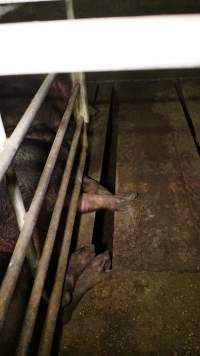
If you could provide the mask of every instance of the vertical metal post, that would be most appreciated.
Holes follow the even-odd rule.
[[[77,101],[75,105],[75,109],[74,111],[76,119],[79,120],[81,116],[82,117],[84,118],[84,122],[89,123],[89,118],[88,101],[86,85],[85,80],[85,73],[82,72],[78,73],[72,73],[70,74],[73,85],[77,82],[79,82],[80,86],[80,93]],[[73,4],[73,0],[65,0],[66,14],[67,18],[70,19],[75,19],[75,16]]]

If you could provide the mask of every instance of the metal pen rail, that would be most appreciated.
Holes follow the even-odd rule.
[[[77,102],[75,110],[75,114],[78,120],[78,116],[83,117],[85,118],[85,122],[89,123],[89,115],[87,101],[88,103],[87,94],[87,93],[85,81],[85,73],[81,72],[77,73],[71,73],[71,78],[73,85],[77,80],[80,84],[80,94],[79,99]],[[66,16],[68,20],[71,20],[75,19],[75,13],[74,11],[73,0],[65,0],[65,2]]]
[[[49,74],[44,81],[32,100],[30,104],[26,110],[12,134],[5,142],[4,146],[0,149],[0,182],[11,163],[25,136],[29,128],[44,100],[52,83],[55,78],[55,74]]]
[[[87,137],[86,126],[84,125],[82,145],[82,149],[78,167],[73,191],[68,213],[63,240],[56,273],[55,281],[49,302],[48,309],[41,341],[38,356],[46,356],[50,355],[51,351],[51,347],[53,342],[53,338],[55,330],[57,318],[61,302],[62,292],[64,281],[67,265],[68,260],[69,250],[71,242],[72,233],[75,220],[77,210],[78,202],[83,174],[86,160],[87,148]]]
[[[200,14],[190,15],[166,15],[107,18],[61,20],[0,24],[0,31],[1,52],[0,61],[0,75],[21,74],[62,73],[119,71],[194,68],[200,68],[200,53],[196,41],[196,34],[200,32]],[[91,39],[95,33],[95,42]],[[15,55],[15,61],[11,60]]]
[[[190,67],[199,68],[200,64],[200,53],[196,44],[196,34],[200,29],[200,15],[182,15],[122,18],[84,19],[74,21],[73,0],[65,0],[67,21],[50,21],[0,25],[1,55],[0,75],[41,73],[48,72],[72,72],[71,77],[73,88],[67,107],[60,124],[29,209],[26,213],[16,178],[13,171],[11,179],[7,181],[11,196],[16,198],[11,201],[14,207],[20,231],[19,237],[3,280],[0,291],[0,331],[4,324],[19,276],[30,245],[32,235],[58,156],[73,110],[76,121],[76,127],[48,230],[41,257],[34,269],[36,273],[23,324],[17,351],[17,356],[24,356],[28,354],[34,330],[50,262],[54,246],[74,161],[78,146],[82,136],[82,144],[78,167],[67,217],[63,239],[57,266],[55,280],[50,296],[44,325],[39,346],[39,356],[48,356],[51,352],[62,295],[64,281],[68,260],[72,234],[76,215],[87,151],[87,137],[86,124],[89,119],[84,71],[94,71],[184,68]],[[24,138],[44,100],[52,83],[55,78],[55,74],[48,74],[10,137],[6,138],[5,133],[0,128],[0,182],[6,174]],[[0,0],[0,4],[28,2],[30,0]],[[91,32],[95,32],[96,38],[91,49]],[[66,33],[70,33],[66,47],[63,44],[66,39]],[[10,60],[15,53],[15,61]],[[16,42],[18,47],[16,54],[15,47]],[[34,64],[30,59],[35,58]],[[31,0],[32,3],[39,0]],[[104,53],[108,54],[105,59]]]
[[[50,262],[62,211],[75,157],[81,136],[82,136],[82,146],[79,165],[77,171],[71,200],[68,212],[65,231],[57,268],[56,276],[49,302],[45,325],[40,345],[40,354],[50,355],[54,335],[58,311],[60,307],[63,286],[67,265],[70,244],[77,208],[87,151],[87,145],[86,118],[82,116],[76,111],[76,126],[59,190],[53,211],[48,230],[41,257],[38,263],[37,271],[30,296],[23,324],[17,352],[17,356],[27,355],[32,338],[33,333],[41,299],[44,292],[44,286]],[[21,231],[1,286],[0,293],[0,328],[2,328],[12,299],[13,294],[27,251],[31,238],[33,230],[38,218],[40,210],[62,143],[65,134],[80,90],[80,86],[77,82],[73,87],[71,95],[66,109],[60,124],[36,190],[28,212],[25,211],[17,182],[14,182],[14,191],[17,197],[18,204],[16,210]],[[23,127],[23,135],[27,129],[27,125],[25,130]],[[81,106],[81,100],[79,104],[76,108]],[[32,113],[31,121],[34,118]],[[19,213],[19,206],[22,211]],[[34,112],[36,113],[35,107]]]
[[[0,118],[0,182],[5,175],[10,198],[15,212],[20,233],[1,286],[0,293],[0,331],[1,331],[7,316],[14,292],[25,258],[27,258],[34,276],[34,280],[28,303],[16,352],[18,356],[24,356],[28,354],[35,326],[41,300],[44,295],[48,306],[45,325],[40,342],[39,354],[49,355],[51,351],[59,308],[61,302],[64,279],[67,266],[72,234],[78,203],[87,152],[87,138],[86,125],[89,121],[86,84],[84,73],[71,73],[72,91],[68,103],[54,140],[30,206],[28,211],[26,212],[16,175],[11,165],[13,160],[48,92],[56,76],[55,74],[48,74],[44,81],[32,100],[10,137],[6,137],[2,120]],[[41,257],[37,260],[31,238],[55,166],[62,143],[69,124],[72,112],[74,112],[76,126],[59,189],[58,195],[54,206],[42,252]],[[45,284],[63,208],[74,163],[81,136],[82,138],[82,147],[71,199],[68,211],[65,230],[57,267],[55,280],[49,301],[46,297]],[[66,0],[66,14],[68,19],[74,19],[73,0]],[[18,3],[23,1],[19,0],[13,1],[9,3]],[[6,0],[0,2],[7,4]]]
[[[5,319],[8,308],[10,304],[15,287],[21,270],[29,243],[31,239],[32,233],[36,223],[44,197],[46,193],[51,176],[59,153],[66,130],[68,126],[69,122],[74,106],[75,101],[79,90],[79,86],[77,83],[72,90],[72,94],[69,100],[68,105],[62,119],[60,124],[54,141],[48,157],[31,204],[29,209],[26,214],[24,224],[21,232],[18,239],[13,253],[5,275],[1,286],[0,293],[0,327],[2,327]],[[21,124],[19,122],[18,126]]]
[[[26,212],[21,192],[18,183],[16,174],[13,168],[11,168],[7,171],[6,176],[6,181],[10,198],[11,203],[14,209],[16,216],[17,223],[20,231],[22,230],[24,223]],[[35,274],[37,267],[37,263],[38,263],[35,249],[33,244],[31,240],[26,254],[29,265],[33,275],[35,275]],[[4,127],[2,119],[0,113],[0,150],[4,145],[7,139],[6,133]]]
[[[78,122],[72,142],[66,165],[57,198],[52,215],[48,231],[42,253],[39,263],[38,270],[34,283],[28,305],[26,315],[24,321],[17,354],[19,356],[26,355],[26,353],[30,344],[35,324],[37,314],[47,273],[54,244],[59,223],[63,207],[66,194],[74,160],[81,132],[83,120]]]

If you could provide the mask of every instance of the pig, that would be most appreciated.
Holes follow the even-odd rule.
[[[65,281],[63,296],[62,301],[62,324],[68,323],[71,319],[73,312],[83,296],[91,289],[97,284],[101,282],[108,276],[111,271],[111,257],[109,251],[105,251],[101,254],[95,255],[95,249],[93,245],[88,246],[84,246],[76,251],[71,255]]]
[[[98,283],[104,280],[111,270],[111,258],[110,251],[107,250],[100,254],[95,255],[95,249],[93,245],[83,246],[72,254],[70,258],[65,280],[62,303],[62,307],[63,311],[62,316],[62,321],[64,324],[70,321],[72,315],[74,310],[81,299],[86,293]],[[105,209],[113,211],[126,211],[131,202],[137,198],[137,193],[118,195],[113,195],[103,186],[94,180],[88,177],[84,177],[83,182],[83,192],[84,192],[80,198],[79,205],[80,211],[85,212],[95,211],[101,209]]]
[[[16,173],[26,210],[28,209],[30,205],[54,138],[62,116],[65,110],[70,91],[71,90],[58,79],[53,85],[47,101],[43,104],[16,155],[12,165]],[[61,147],[60,153],[57,161],[41,211],[38,222],[33,234],[33,238],[38,256],[40,255],[45,235],[46,236],[48,225],[55,203],[62,175],[73,134],[75,126],[74,120],[71,120],[71,124]],[[103,209],[114,210],[126,210],[126,207],[136,198],[137,194],[112,195],[103,187],[99,183],[88,177],[83,177],[82,192],[78,206],[80,213],[87,213]],[[0,225],[0,250],[10,254],[13,250],[19,233],[16,223],[15,215],[9,200],[6,184],[4,180],[0,184],[1,201],[0,199],[0,214],[1,218]],[[26,102],[14,99],[13,108],[8,99],[6,102],[0,101],[0,108],[4,121],[7,137],[11,134],[23,112]],[[66,199],[65,210],[68,208],[69,199]]]
[[[69,90],[58,81],[53,86],[47,100],[42,106],[17,153],[12,163],[12,167],[16,173],[26,210],[29,208],[45,163],[68,99]],[[84,294],[96,284],[103,280],[109,274],[111,265],[111,257],[108,251],[95,256],[94,246],[83,246],[78,250],[71,254],[66,275],[62,304],[63,323],[68,322],[74,310]],[[41,254],[42,248],[57,195],[67,156],[75,127],[74,119],[72,121],[62,146],[59,155],[37,223],[32,236],[38,259]],[[137,193],[113,195],[100,184],[91,178],[84,176],[82,183],[82,189],[78,205],[79,213],[87,213],[103,209],[114,211],[119,210],[126,211],[128,206],[137,198]],[[5,178],[0,182],[0,250],[1,278],[2,279],[19,234],[14,211],[11,205]],[[24,298],[25,302],[21,303],[23,294],[16,289],[7,324],[4,330],[1,345],[10,347],[10,354],[13,354],[14,344],[19,334],[27,300],[32,284],[32,276],[27,263],[25,263],[20,279],[21,288],[26,292]],[[21,99],[5,100],[0,97],[0,109],[3,118],[7,136],[11,134],[29,101],[26,97]],[[20,305],[20,321],[13,324],[13,317],[12,310],[16,310],[16,305]],[[66,214],[70,200],[67,196],[64,208]],[[12,325],[12,332],[8,331]],[[9,341],[12,333],[12,342]],[[75,172],[72,172],[73,177]]]

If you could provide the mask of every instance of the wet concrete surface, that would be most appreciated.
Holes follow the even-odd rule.
[[[128,103],[122,101],[120,105],[118,147],[117,176],[116,188],[119,193],[137,191],[140,195],[138,201],[133,203],[126,212],[115,213],[115,231],[113,251],[113,269],[105,282],[98,285],[83,298],[73,315],[71,322],[63,328],[60,350],[60,355],[200,355],[200,312],[199,301],[200,285],[199,270],[200,266],[199,259],[200,246],[199,241],[199,193],[200,159],[173,82],[167,84],[153,83],[134,84],[131,89],[136,93],[135,100]]]

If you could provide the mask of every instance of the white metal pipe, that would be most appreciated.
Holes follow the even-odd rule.
[[[1,181],[6,171],[10,165],[26,134],[33,120],[44,100],[53,81],[55,77],[55,74],[49,74],[45,79],[35,95],[32,100],[30,104],[26,110],[12,134],[5,142],[4,146],[0,149],[0,181]],[[0,62],[1,64],[1,59]]]
[[[11,203],[12,202],[16,215],[16,217],[19,229],[22,230],[24,223],[25,214],[26,214],[25,208],[22,197],[21,192],[17,183],[17,180],[12,186],[7,188],[10,190],[11,187],[12,194],[11,193],[13,199],[12,199]],[[3,148],[7,138],[2,119],[1,114],[0,115],[0,150]]]
[[[14,209],[18,226],[20,231],[22,230],[24,223],[26,212],[21,192],[18,184],[16,175],[14,169],[10,169],[6,176],[7,180],[7,185],[11,203]],[[31,240],[27,252],[27,259],[30,267],[33,274],[34,276],[37,266],[37,259],[35,249],[33,244]],[[7,138],[2,119],[1,114],[0,115],[0,150],[3,148]]]
[[[83,117],[85,122],[89,124],[89,120],[88,99],[86,86],[85,77],[85,73],[81,72],[79,73],[71,73],[71,78],[73,85],[74,85],[76,81],[78,81],[80,85],[80,94],[75,106],[75,115],[77,120],[78,120],[82,117]],[[65,0],[65,4],[66,12],[67,19],[75,19],[75,15],[73,3],[73,0]]]
[[[1,115],[1,112],[0,115],[0,153],[3,148],[6,140],[7,139],[6,134],[3,123]]]
[[[0,24],[0,41],[1,45],[0,66],[0,75],[13,74],[46,73],[57,72],[74,72],[131,70],[200,67],[200,52],[197,39],[200,33],[200,15],[168,15],[161,16],[91,19],[67,20],[10,24]]]
[[[80,92],[77,102],[76,100],[75,111],[75,116],[78,121],[82,115],[82,118],[83,116],[85,122],[88,123],[89,121],[89,114],[88,105],[87,92],[85,80],[85,73],[81,72],[77,73],[72,73],[70,74],[73,85],[78,81],[80,84]],[[74,9],[73,0],[65,0],[66,15],[68,20],[72,20],[75,19],[75,14]]]

